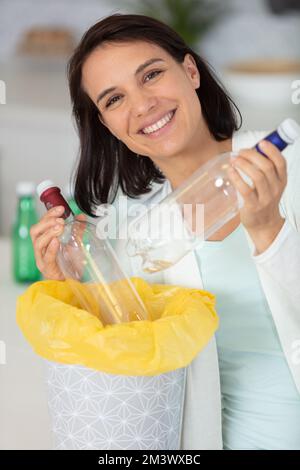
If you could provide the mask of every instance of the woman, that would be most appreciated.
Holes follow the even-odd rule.
[[[147,204],[160,201],[168,192],[177,187],[200,166],[218,153],[233,150],[240,150],[229,177],[246,202],[238,215],[221,229],[199,250],[193,252],[162,274],[164,282],[204,288],[216,294],[220,325],[217,335],[188,368],[182,439],[182,449],[300,449],[300,363],[298,351],[300,338],[300,237],[298,231],[300,224],[300,206],[296,181],[300,175],[299,156],[299,142],[285,152],[292,172],[287,185],[286,158],[271,144],[265,141],[261,146],[268,159],[251,148],[267,134],[260,132],[237,133],[238,128],[234,105],[205,62],[169,27],[151,18],[137,15],[112,15],[92,26],[83,37],[69,62],[69,80],[72,103],[80,138],[80,159],[76,174],[75,197],[81,209],[93,217],[98,204],[115,201],[118,189],[132,201],[137,197],[139,203]],[[57,218],[60,213],[52,209],[31,230],[38,268],[47,279],[64,279],[55,261],[63,219]],[[248,186],[240,177],[237,169],[243,170],[253,181],[254,187]],[[133,259],[132,274],[145,276]],[[125,258],[123,247],[119,244],[120,257]],[[153,282],[158,278],[149,274],[149,280]]]

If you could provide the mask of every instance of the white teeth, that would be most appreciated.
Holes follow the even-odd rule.
[[[152,133],[161,128],[169,122],[173,116],[174,112],[175,111],[171,112],[170,112],[165,116],[154,124],[143,129],[142,130],[143,133],[148,134]]]

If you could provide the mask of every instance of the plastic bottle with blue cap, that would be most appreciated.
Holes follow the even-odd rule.
[[[231,219],[236,216],[243,205],[243,200],[228,177],[228,170],[231,166],[232,158],[238,157],[238,152],[228,152],[216,156],[203,165],[177,188],[158,204],[129,223],[127,250],[129,256],[141,256],[142,268],[145,272],[157,272],[172,266],[190,251],[200,245],[203,241],[208,239]],[[300,127],[293,119],[285,119],[276,130],[267,135],[264,139],[272,143],[281,151],[300,138]],[[252,186],[252,180],[238,169],[245,182]],[[268,159],[260,148],[258,142],[254,148]]]

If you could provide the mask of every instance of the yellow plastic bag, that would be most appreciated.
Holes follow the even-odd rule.
[[[218,326],[218,318],[214,308],[215,300],[213,295],[203,290],[182,288],[177,286],[155,284],[151,285],[140,278],[130,278],[149,311],[150,320],[103,326],[99,318],[79,308],[67,281],[41,281],[32,285],[17,300],[17,322],[24,335],[37,354],[48,360],[61,363],[82,365],[95,370],[117,375],[138,376],[149,376],[164,373],[188,365],[198,353],[208,343]]]

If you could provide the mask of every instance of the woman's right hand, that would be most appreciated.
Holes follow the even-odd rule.
[[[62,233],[64,229],[64,220],[62,217],[64,210],[64,206],[59,206],[51,209],[43,216],[39,222],[31,227],[30,233],[33,244],[36,264],[45,279],[52,280],[65,280],[65,278],[57,263],[56,258],[60,243],[58,238]],[[76,216],[77,220],[86,221],[86,215],[82,213],[82,214]]]
[[[59,241],[58,237],[62,234],[64,227],[64,219],[59,217],[63,214],[64,210],[63,206],[59,206],[51,209],[41,218],[39,222],[31,227],[30,233],[33,244],[36,264],[45,279],[54,280],[64,280],[65,278],[56,261],[56,257],[59,247]]]

